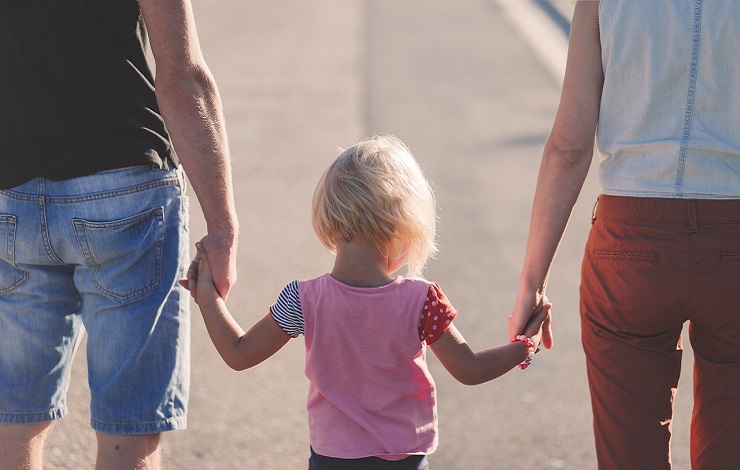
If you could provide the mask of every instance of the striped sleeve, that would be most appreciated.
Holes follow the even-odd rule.
[[[298,281],[293,281],[286,286],[280,294],[275,304],[272,305],[270,309],[272,317],[281,328],[289,335],[294,338],[304,333],[304,320],[298,292]]]

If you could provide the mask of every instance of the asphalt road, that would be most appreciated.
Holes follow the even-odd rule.
[[[440,252],[426,270],[426,277],[439,283],[460,313],[455,323],[475,350],[506,342],[505,320],[516,296],[539,157],[558,104],[559,85],[495,0],[313,0],[309,2],[294,0],[193,0],[204,54],[217,80],[225,104],[242,238],[239,260],[239,280],[228,303],[244,328],[263,315],[287,281],[320,275],[331,269],[332,259],[312,233],[309,211],[314,184],[330,160],[343,148],[368,134],[391,132],[406,142],[430,178],[438,198]],[[433,469],[506,469],[510,468],[595,469],[590,410],[583,354],[580,344],[577,295],[581,254],[598,188],[593,173],[588,180],[555,263],[548,292],[555,309],[555,349],[537,355],[534,366],[474,388],[456,383],[430,354],[431,367],[438,386],[441,448],[429,458]],[[308,453],[302,339],[293,340],[275,356],[249,372],[235,373],[223,364],[210,343],[197,310],[193,307],[192,387],[188,430],[164,435],[166,469],[305,469]],[[87,406],[84,353],[76,359],[69,396],[70,415],[55,425],[47,445],[46,469],[92,469],[95,451]],[[684,376],[678,396],[673,445],[675,469],[688,469],[688,424],[690,413],[691,354],[685,354]],[[205,233],[202,216],[191,193],[192,241]],[[572,2],[556,0],[550,3],[567,12]]]

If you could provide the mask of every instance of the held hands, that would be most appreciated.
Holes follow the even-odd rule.
[[[204,249],[203,252],[207,251],[210,259],[210,267],[216,288],[222,298],[226,299],[231,288],[237,280],[236,261],[236,246],[211,235],[206,235],[199,242]],[[181,281],[180,284],[187,288],[193,295],[197,299],[198,266],[202,255],[199,249],[187,272],[187,276],[188,286]]]
[[[196,249],[199,243],[204,250],[199,250],[190,265],[186,275],[187,279],[181,279],[178,283],[189,290],[197,302],[197,285],[199,277],[198,272],[200,261],[202,256],[201,252],[208,251],[210,260],[210,269],[216,289],[221,297],[226,299],[231,288],[236,281],[237,276],[236,271],[236,250],[235,245],[227,243],[213,236],[206,235],[196,245]]]
[[[552,314],[552,305],[544,294],[538,296],[535,304],[529,303],[529,305],[518,300],[513,313],[508,318],[508,332],[510,339],[521,334],[531,338],[537,348],[540,344],[549,350],[553,345],[552,336],[551,322]]]
[[[214,297],[222,297],[219,292],[215,283],[211,265],[205,246],[202,242],[196,242],[197,253],[191,264],[187,274],[187,279],[178,280],[181,285],[190,291],[196,303],[200,304],[200,301]]]
[[[547,303],[545,298],[545,303],[538,309],[534,313],[525,327],[524,334],[513,335],[510,340],[512,343],[519,342],[524,343],[527,349],[527,356],[524,361],[517,366],[523,370],[527,368],[531,365],[534,356],[539,350],[539,346],[542,339],[543,331],[549,331],[550,325],[550,316],[551,304]]]
[[[552,346],[551,335],[551,312],[552,304],[547,301],[546,297],[543,298],[544,303],[535,311],[525,327],[523,334],[531,339],[535,346],[535,349],[538,349],[541,343],[548,349]],[[549,346],[544,340],[544,339],[547,334],[549,337]]]

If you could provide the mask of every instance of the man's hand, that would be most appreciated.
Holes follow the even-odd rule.
[[[237,271],[236,267],[237,249],[236,245],[230,243],[209,235],[206,235],[201,241],[207,253],[214,283],[219,294],[223,299],[227,298],[231,288],[237,281]],[[195,257],[199,259],[199,252]]]

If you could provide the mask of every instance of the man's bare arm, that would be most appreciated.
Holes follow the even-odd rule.
[[[225,297],[236,280],[236,257],[239,231],[233,195],[231,165],[221,101],[215,82],[202,55],[196,31],[190,0],[139,0],[140,6],[149,36],[156,65],[155,91],[161,112],[177,153],[185,169],[203,211],[207,225],[207,234],[202,240],[208,251],[215,283],[221,295]]]

